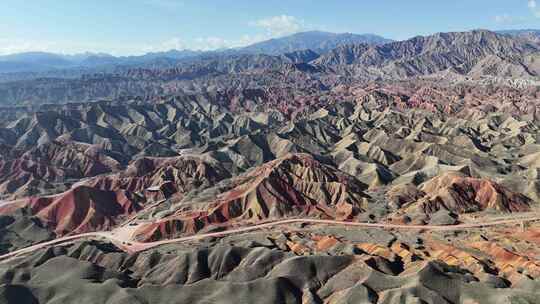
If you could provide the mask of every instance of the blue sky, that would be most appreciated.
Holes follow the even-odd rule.
[[[48,51],[64,53],[74,53],[86,51],[111,53],[118,55],[135,54],[172,49],[210,49],[241,46],[270,38],[307,30],[320,30],[336,32],[373,33],[394,39],[403,39],[443,31],[460,31],[478,28],[495,29],[540,28],[540,0],[336,0],[250,0],[44,0],[3,0],[0,9],[0,54],[28,51]]]

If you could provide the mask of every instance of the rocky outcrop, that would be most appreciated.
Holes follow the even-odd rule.
[[[44,225],[58,236],[102,230],[109,230],[119,223],[121,219],[135,213],[143,208],[144,199],[136,195],[123,191],[103,191],[88,187],[80,186],[63,193],[57,195],[44,197],[33,197],[19,200],[7,203],[0,206],[0,214],[8,215],[18,211],[20,209],[25,209],[30,215],[38,218]]]
[[[138,239],[146,241],[168,238],[185,233],[194,233],[210,225],[227,225],[240,220],[258,220],[300,216],[306,216],[344,220],[351,219],[362,211],[362,206],[366,196],[363,192],[366,186],[353,177],[320,163],[311,156],[306,154],[292,154],[253,169],[249,172],[231,180],[225,185],[219,185],[215,188],[208,189],[200,193],[199,197],[187,197],[182,205],[186,205],[171,216],[159,220],[152,224],[143,226],[136,234]]]
[[[528,211],[533,202],[527,197],[522,194],[513,192],[501,185],[487,179],[470,178],[459,173],[451,172],[436,177],[425,183],[420,188],[427,195],[418,202],[420,208],[427,213],[432,213],[438,210],[443,209],[460,213],[480,211],[490,209],[505,212],[519,212]]]
[[[163,199],[176,195],[176,199],[181,199],[183,195],[195,189],[209,187],[223,179],[230,177],[230,175],[215,159],[211,162],[207,162],[196,156],[182,156],[184,157],[160,158],[151,158],[147,157],[138,159],[132,163],[123,171],[113,174],[96,177],[84,182],[84,184],[100,189],[112,191],[123,190],[135,193],[143,193],[147,196],[152,196],[151,192],[160,192],[158,197],[154,197],[154,200]]]

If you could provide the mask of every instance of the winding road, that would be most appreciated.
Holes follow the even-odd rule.
[[[447,226],[421,225],[404,225],[380,223],[373,223],[351,222],[302,218],[279,220],[261,223],[250,226],[223,231],[210,233],[200,234],[173,239],[145,243],[133,241],[126,234],[117,235],[113,232],[98,232],[86,233],[64,237],[34,245],[0,256],[0,263],[4,262],[18,256],[31,253],[37,250],[51,246],[59,245],[81,239],[105,239],[111,242],[123,250],[130,253],[135,253],[159,246],[173,243],[202,240],[208,238],[222,237],[239,233],[244,233],[283,225],[294,224],[317,224],[343,226],[366,228],[373,228],[407,230],[455,231],[460,230],[477,229],[503,225],[518,224],[522,222],[527,222],[540,221],[540,216],[526,218],[514,218],[502,219],[494,221],[474,223],[469,223]]]

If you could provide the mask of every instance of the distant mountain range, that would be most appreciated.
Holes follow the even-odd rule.
[[[333,49],[341,45],[363,43],[373,45],[380,45],[393,41],[382,37],[371,34],[358,34],[344,33],[340,34],[317,31],[311,31],[294,34],[290,36],[280,38],[272,39],[254,44],[240,49],[244,52],[274,55],[309,49],[318,53],[324,53]]]
[[[0,73],[40,72],[63,69],[85,69],[104,68],[117,65],[134,65],[153,62],[151,61],[167,60],[174,61],[189,57],[194,57],[206,53],[201,51],[181,50],[172,50],[165,52],[150,53],[140,56],[126,56],[118,57],[102,53],[89,53],[73,55],[66,55],[42,52],[30,52],[0,56]]]
[[[234,88],[247,89],[287,85],[294,92],[305,89],[317,91],[343,84],[383,81],[406,80],[417,78],[439,79],[452,82],[485,81],[509,81],[521,85],[537,84],[540,80],[540,44],[523,33],[500,33],[484,30],[475,30],[466,32],[439,33],[428,36],[418,36],[408,40],[377,44],[360,43],[344,44],[324,53],[304,49],[277,55],[271,55],[239,50],[200,53],[176,51],[152,54],[136,57],[111,57],[104,55],[90,55],[76,59],[54,56],[19,54],[10,58],[22,58],[32,63],[28,58],[46,58],[55,64],[64,64],[68,62],[79,62],[85,68],[65,69],[44,73],[0,74],[0,103],[8,104],[29,103],[58,103],[124,96],[154,96],[166,93],[224,91]]]
[[[504,34],[516,37],[518,37],[540,44],[540,30],[530,29],[526,29],[522,30],[509,30],[497,31],[497,33]]]
[[[394,42],[376,46],[371,46],[363,44],[340,46],[316,59],[313,64],[324,66],[341,66],[354,65],[358,68],[365,69],[364,74],[375,73],[398,78],[432,74],[448,70],[456,74],[465,75],[470,73],[485,74],[496,76],[519,77],[534,77],[540,75],[540,66],[536,63],[540,55],[540,46],[528,40],[484,30],[474,30],[476,31],[464,32],[438,33],[430,36],[420,36],[404,41]]]
[[[67,55],[39,52],[31,52],[0,56],[0,81],[23,80],[45,77],[76,78],[85,74],[106,73],[124,71],[135,68],[154,69],[164,69],[189,66],[187,69],[199,76],[202,65],[208,71],[223,73],[255,67],[275,66],[283,63],[309,63],[320,66],[355,65],[363,68],[365,73],[372,73],[374,68],[378,69],[375,74],[381,73],[402,76],[409,75],[428,74],[448,67],[455,72],[489,69],[491,73],[509,75],[535,75],[537,68],[535,59],[537,55],[530,55],[530,50],[540,46],[540,30],[526,29],[524,30],[509,30],[493,32],[481,30],[459,33],[443,33],[396,42],[376,35],[368,34],[361,35],[348,33],[340,34],[316,31],[305,32],[261,42],[241,48],[212,51],[172,50],[164,52],[149,53],[139,56],[124,56],[118,57],[102,53],[86,53],[74,55]],[[528,47],[517,51],[511,47],[520,44]],[[476,65],[478,59],[485,59],[482,67]]]
[[[172,50],[164,52],[149,53],[139,56],[125,56],[117,57],[102,53],[88,53],[73,55],[66,55],[42,52],[30,52],[0,56],[0,73],[41,72],[62,69],[88,69],[103,68],[120,65],[154,65],[170,61],[174,61],[201,56],[207,56],[241,54],[257,54],[278,55],[308,49],[320,54],[328,51],[338,46],[347,44],[366,43],[372,45],[384,44],[392,40],[371,34],[354,34],[348,33],[340,34],[316,31],[297,33],[289,36],[268,40],[241,48],[212,51]]]

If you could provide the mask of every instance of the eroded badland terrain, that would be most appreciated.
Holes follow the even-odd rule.
[[[122,68],[117,71],[67,79],[51,77],[0,82],[0,268],[0,303],[455,303],[540,303],[540,48],[538,37],[512,36],[483,31],[461,33],[446,33],[399,42],[341,45],[325,52],[301,51],[279,55],[233,54],[172,63],[165,67]]]

